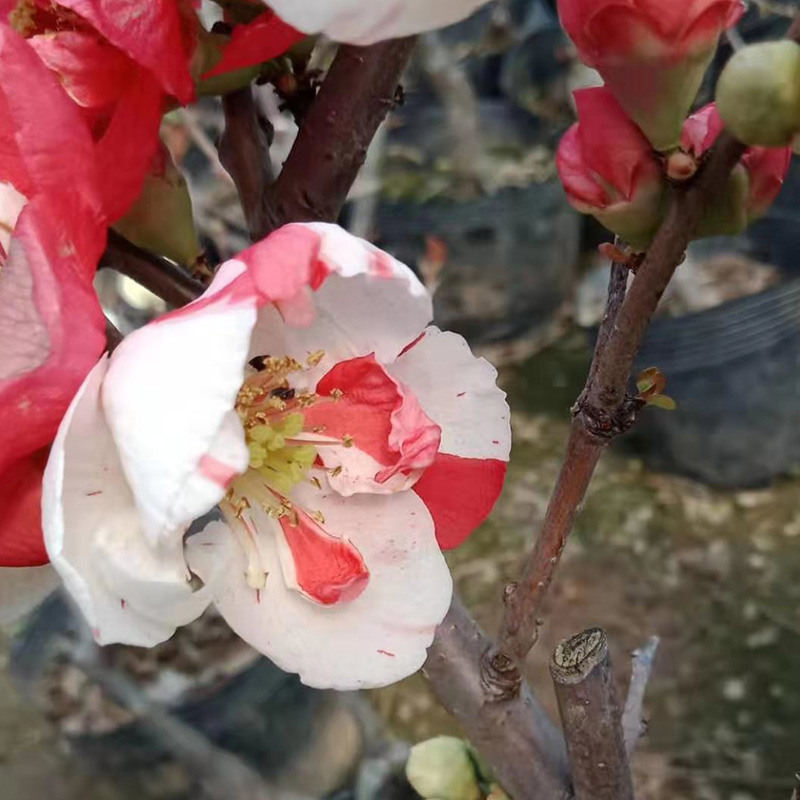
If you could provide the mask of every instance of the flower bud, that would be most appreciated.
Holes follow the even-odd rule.
[[[731,58],[720,77],[716,92],[716,105],[726,127],[741,141],[749,145],[768,147],[787,146],[800,128],[800,45],[793,41],[785,40],[755,44],[745,47]]]
[[[778,194],[788,171],[792,150],[788,147],[776,148],[752,147],[747,150],[731,174],[727,190],[719,195],[714,205],[706,211],[697,231],[697,236],[730,235],[740,233],[752,222],[764,215]],[[722,130],[723,123],[715,104],[709,104],[686,120],[681,137],[681,148],[698,159],[711,148]]]
[[[649,243],[663,215],[664,176],[649,142],[626,114],[606,87],[577,90],[574,95],[580,121],[571,127],[560,143],[556,158],[556,165],[570,204],[580,212],[592,215],[607,228],[624,239],[635,249],[644,249]]]
[[[598,71],[626,111],[639,126],[657,150],[668,150],[677,146],[682,124],[696,96],[706,69],[714,54],[720,34],[738,21],[743,12],[742,0],[669,0],[665,2],[644,0],[559,0],[558,5],[562,23],[578,49],[581,60]]]
[[[423,798],[434,800],[479,800],[483,797],[477,777],[475,765],[466,742],[454,737],[440,736],[412,747],[406,768],[406,775],[409,782],[418,794]]]
[[[136,245],[167,257],[185,266],[192,266],[200,256],[201,250],[194,223],[191,200],[185,180],[164,145],[160,144],[149,172],[145,179],[140,195],[122,219],[115,223],[114,228]]]

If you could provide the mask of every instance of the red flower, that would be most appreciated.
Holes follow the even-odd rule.
[[[722,202],[710,212],[700,229],[702,236],[742,231],[746,225],[764,215],[779,193],[788,170],[792,152],[790,147],[778,148],[750,147],[745,153],[731,177],[730,189]],[[688,119],[684,125],[681,137],[681,148],[698,159],[713,145],[723,128],[723,123],[714,103],[706,106]]]
[[[563,24],[576,46],[582,61],[598,70],[627,112],[639,125],[657,149],[664,150],[676,146],[682,124],[698,91],[705,70],[716,48],[719,35],[738,21],[745,8],[740,0],[587,0],[559,0],[559,13]]]
[[[105,237],[94,179],[92,141],[75,108],[32,49],[7,26],[0,24],[0,339],[3,343],[0,353],[0,506],[4,510],[0,535],[0,566],[28,566],[47,562],[40,527],[41,480],[49,445],[72,398],[105,345],[105,323],[91,283]]]
[[[608,89],[602,87],[575,91],[579,122],[571,127],[561,141],[556,158],[558,172],[570,203],[580,212],[594,215],[601,223],[636,247],[646,247],[661,218],[661,202],[664,184],[661,169],[647,140],[628,117]]]
[[[57,4],[46,0],[24,0],[18,3],[5,0],[3,7],[14,27],[30,41],[46,65],[57,74],[63,86],[84,112],[95,139],[99,186],[107,219],[112,222],[120,218],[138,196],[158,143],[158,131],[167,96],[172,96],[184,104],[194,97],[194,83],[188,65],[194,46],[195,17],[190,6],[176,0],[66,0]]]

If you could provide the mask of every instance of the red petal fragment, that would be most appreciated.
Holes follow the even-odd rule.
[[[250,23],[236,27],[219,63],[202,77],[209,77],[262,63],[283,54],[295,44],[303,39],[305,35],[288,25],[272,12],[267,11]]]
[[[434,520],[437,541],[443,550],[454,549],[463,543],[481,522],[486,519],[493,508],[502,490],[508,462],[491,459],[467,459],[440,453],[413,488],[426,505]]]
[[[369,572],[358,550],[345,538],[334,536],[328,533],[306,513],[297,508],[296,524],[285,515],[279,521],[294,562],[296,583],[302,593],[315,602],[327,606],[356,599],[366,588],[369,578]]]
[[[319,382],[315,391],[323,398],[344,392],[338,400],[317,403],[305,411],[307,427],[323,426],[326,436],[341,439],[346,436],[352,437],[355,446],[386,467],[375,476],[376,481],[383,483],[399,472],[406,473],[428,467],[436,457],[441,439],[441,428],[426,416],[413,393],[390,376],[372,354],[336,364]]]
[[[47,563],[48,559],[41,530],[41,505],[42,477],[50,449],[46,448],[10,465],[0,473],[0,506],[3,510],[3,517],[0,529],[0,567],[22,567],[39,566]]]

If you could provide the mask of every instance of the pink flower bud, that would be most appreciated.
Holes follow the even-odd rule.
[[[603,87],[575,91],[579,122],[571,127],[561,141],[556,158],[557,168],[569,201],[577,210],[594,216],[611,231],[623,238],[636,248],[646,247],[661,219],[664,182],[659,164],[648,141],[626,114],[609,90]]]
[[[657,150],[669,150],[677,144],[682,124],[694,100],[721,33],[739,20],[745,8],[740,0],[574,0],[559,0],[558,6],[562,23],[578,49],[582,61],[598,70],[623,107],[645,133]]]
[[[731,175],[729,190],[715,207],[708,210],[698,232],[700,236],[739,233],[750,223],[764,215],[780,191],[789,167],[791,156],[791,147],[776,148],[750,147],[746,152]],[[710,149],[723,129],[723,123],[715,104],[711,103],[686,120],[681,136],[681,149],[699,158]]]

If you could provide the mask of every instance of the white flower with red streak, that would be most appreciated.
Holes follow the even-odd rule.
[[[153,646],[213,603],[243,639],[312,686],[346,689],[389,684],[418,670],[451,599],[451,579],[440,549],[458,545],[489,513],[502,487],[510,445],[509,413],[493,367],[472,355],[462,337],[430,327],[431,299],[409,269],[386,254],[330,224],[291,224],[224,264],[204,297],[130,335],[88,378],[61,426],[47,469],[44,494],[45,536],[49,555],[101,641]],[[184,536],[191,522],[219,504],[223,518],[196,535]]]

